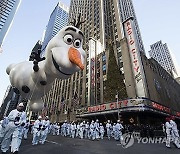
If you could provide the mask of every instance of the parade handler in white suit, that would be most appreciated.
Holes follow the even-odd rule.
[[[40,115],[37,120],[35,122],[33,128],[33,136],[32,145],[37,145],[39,141],[41,132],[42,124],[42,118]]]
[[[100,129],[99,124],[99,120],[97,118],[95,124],[94,122],[95,128],[95,138],[98,140],[100,138],[99,133],[99,127]]]
[[[95,132],[95,127],[96,129],[94,122],[94,120],[92,120],[90,125],[90,129],[91,139],[94,140],[95,140],[96,135]]]
[[[170,123],[172,127],[171,131],[172,137],[174,143],[177,148],[180,148],[179,139],[179,135],[176,122],[174,120],[176,119],[173,117],[171,117]]]
[[[6,127],[5,130],[4,136],[1,144],[1,149],[2,153],[6,153],[8,151],[11,141],[12,134],[13,134],[15,130],[17,130],[22,124],[23,126],[23,121],[26,117],[23,111],[24,107],[23,103],[19,103],[21,104],[18,104],[17,109],[12,110],[9,114],[8,117],[9,122]],[[18,142],[15,144],[12,143],[12,147],[11,150],[12,150],[19,147],[20,143]],[[18,139],[18,135],[13,139],[17,139],[19,141]],[[18,152],[12,151],[16,153]]]
[[[79,135],[80,133],[80,138],[83,139],[84,132],[85,128],[85,121],[84,121],[80,123],[80,132]]]
[[[47,115],[43,121],[42,120],[42,125],[41,136],[40,143],[43,144],[44,144],[45,141],[47,137],[48,133],[48,132],[50,125],[49,117]]]
[[[30,124],[29,120],[26,120],[26,124],[25,124],[23,132],[24,134],[23,133],[24,137],[24,138],[26,141],[28,133]]]
[[[14,133],[13,131],[11,146],[11,151],[13,154],[17,154],[19,150],[19,146],[20,147],[23,135],[24,125],[25,127],[26,121],[26,113],[23,111],[20,118],[19,125],[17,125],[17,128],[16,126]],[[19,104],[23,105],[23,103],[21,103]],[[23,108],[24,110],[24,105]]]
[[[117,120],[117,124],[115,126],[115,140],[120,140],[122,142],[123,139],[122,134],[122,129],[124,128],[120,122],[120,120]]]
[[[8,117],[4,117],[3,120],[0,121],[0,145],[2,141],[4,136],[6,125],[7,127],[8,121]]]
[[[112,126],[110,122],[110,120],[108,120],[106,125],[107,135],[109,140],[110,140],[111,134]]]
[[[71,137],[74,138],[75,136],[76,129],[76,125],[74,121],[73,121],[71,125]]]
[[[102,123],[100,123],[100,138],[103,139],[105,130],[104,129],[104,125],[103,127]]]
[[[166,147],[169,148],[170,148],[171,132],[172,126],[170,123],[170,118],[168,117],[167,116],[165,125],[166,131]]]

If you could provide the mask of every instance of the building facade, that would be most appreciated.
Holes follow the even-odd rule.
[[[126,6],[126,1],[121,2],[114,0],[112,1],[108,0],[104,1],[102,0],[98,1],[72,0],[71,3],[69,15],[69,23],[75,19],[81,14],[81,21],[84,21],[80,28],[84,34],[84,42],[83,46],[87,53],[87,59],[84,71],[81,71],[72,76],[71,79],[62,80],[59,84],[65,88],[59,88],[59,92],[56,94],[52,89],[52,93],[50,97],[46,97],[45,102],[55,102],[50,104],[50,108],[54,108],[51,106],[61,106],[61,99],[64,98],[66,102],[63,108],[59,107],[58,110],[51,113],[51,109],[48,113],[52,116],[55,121],[57,121],[60,114],[62,122],[64,120],[63,117],[68,117],[63,113],[68,113],[73,110],[71,106],[74,106],[74,97],[77,95],[79,107],[88,106],[99,104],[103,104],[105,102],[109,102],[115,100],[115,96],[119,91],[119,99],[130,97],[135,97],[137,93],[127,93],[126,89],[133,89],[130,84],[125,82],[124,65],[120,43],[120,41],[125,35],[123,23],[129,16],[132,17],[132,16],[136,19],[134,11],[131,0]],[[136,25],[135,32],[135,37],[140,39],[141,44],[138,43],[138,50],[144,53],[144,51],[140,34],[137,21],[135,20]],[[51,96],[56,96],[54,95],[60,96],[54,100],[55,98]],[[123,9],[128,6],[129,9]],[[111,74],[115,72],[115,75]]]
[[[42,55],[44,55],[45,49],[49,41],[56,35],[59,30],[66,26],[68,22],[68,18],[69,8],[63,4],[59,2],[51,14],[49,20],[48,24],[46,28],[45,34],[43,39],[42,50],[41,48],[42,52]]]
[[[0,115],[0,119],[1,119],[5,116],[9,116],[8,115],[13,109],[15,109],[20,100],[20,95],[15,93],[12,86],[8,86],[6,91],[5,94],[1,107]]]
[[[150,75],[147,70],[149,69],[146,65],[144,49],[134,9],[133,8],[132,1],[120,0],[98,0],[100,1],[93,0],[89,1],[83,0],[71,0],[71,3],[69,15],[69,23],[75,19],[81,14],[81,21],[85,21],[80,28],[84,34],[84,42],[83,46],[87,54],[87,60],[85,64],[85,69],[72,75],[70,79],[64,80],[56,81],[50,93],[44,97],[45,107],[42,114],[48,114],[52,121],[57,121],[62,122],[65,120],[71,121],[81,119],[93,119],[97,118],[103,121],[109,119],[113,119],[114,122],[119,118],[128,123],[131,118],[133,117],[135,123],[145,123],[149,119],[149,121],[156,121],[158,116],[162,115],[166,116],[172,114],[179,116],[179,107],[177,112],[168,108],[172,108],[166,104],[172,102],[172,106],[177,106],[177,103],[173,102],[173,100],[167,100],[165,102],[157,97],[164,97],[162,96],[154,97],[156,91],[151,90],[152,86],[156,86],[150,82],[159,74]],[[161,81],[164,77],[158,77]],[[170,82],[175,82],[172,78]],[[164,85],[168,84],[165,80]],[[170,97],[174,99],[174,95]],[[148,70],[151,72],[154,70]]]
[[[132,0],[118,0],[119,2],[119,9],[121,16],[121,22],[125,22],[128,19],[132,17],[133,19],[134,26],[134,30],[136,38],[137,43],[138,42],[137,44],[140,52],[142,52],[145,56],[145,51],[142,39],[140,32],[139,26],[138,23],[135,12]]]
[[[4,39],[11,25],[15,14],[21,2],[21,0],[1,0],[0,3],[0,46],[1,48]]]
[[[172,72],[176,73],[177,76],[177,71],[175,67],[174,63],[172,59],[172,57],[170,53],[169,49],[166,43],[163,44],[162,41],[159,41],[151,45],[150,46],[151,50],[149,52],[150,57],[151,57],[157,61],[165,70],[171,74],[172,74]]]

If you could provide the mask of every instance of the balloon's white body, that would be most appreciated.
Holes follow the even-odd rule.
[[[33,62],[31,61],[27,61],[16,64],[11,64],[6,70],[9,75],[12,86],[17,88],[19,91],[23,99],[24,98],[29,99],[29,104],[31,109],[35,111],[41,110],[43,107],[43,103],[41,99],[50,89],[52,86],[53,82],[56,78],[65,79],[69,78],[72,74],[80,70],[80,66],[76,64],[69,59],[69,57],[68,53],[72,48],[76,50],[78,52],[78,56],[82,64],[84,64],[85,58],[86,55],[84,50],[82,48],[83,39],[82,32],[80,32],[80,30],[73,26],[67,26],[62,29],[51,39],[46,48],[45,55],[45,60],[38,63],[39,69],[36,73],[33,69]],[[29,88],[29,92],[24,92],[22,89],[23,85]],[[41,84],[42,81],[46,83],[45,85]]]

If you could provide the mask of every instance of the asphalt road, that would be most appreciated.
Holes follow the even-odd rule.
[[[68,137],[56,136],[49,135],[47,139],[47,141],[44,145],[40,145],[32,146],[31,142],[32,140],[32,136],[29,136],[28,140],[23,140],[20,149],[19,154],[162,154],[178,154],[180,153],[180,149],[175,148],[175,146],[171,145],[172,149],[167,149],[163,143],[153,143],[155,144],[149,143],[146,144],[142,143],[138,143],[137,141],[131,146],[127,148],[123,148],[122,145],[120,145],[118,141],[110,140],[110,141],[106,138],[102,140],[97,141],[93,141],[86,139],[79,139],[77,138],[73,139]]]

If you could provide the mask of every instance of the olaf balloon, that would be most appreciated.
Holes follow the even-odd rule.
[[[78,29],[79,23],[74,26],[67,26],[60,30],[49,42],[46,48],[45,53],[45,58],[40,61],[36,59],[38,61],[31,62],[33,61],[27,61],[16,64],[12,64],[7,67],[6,71],[9,76],[11,83],[15,90],[21,94],[22,98],[29,100],[30,109],[34,111],[42,110],[43,106],[42,96],[43,96],[51,89],[53,82],[56,78],[62,79],[66,79],[70,77],[74,73],[80,70],[84,70],[84,65],[86,54],[82,47],[83,41],[83,33]]]

